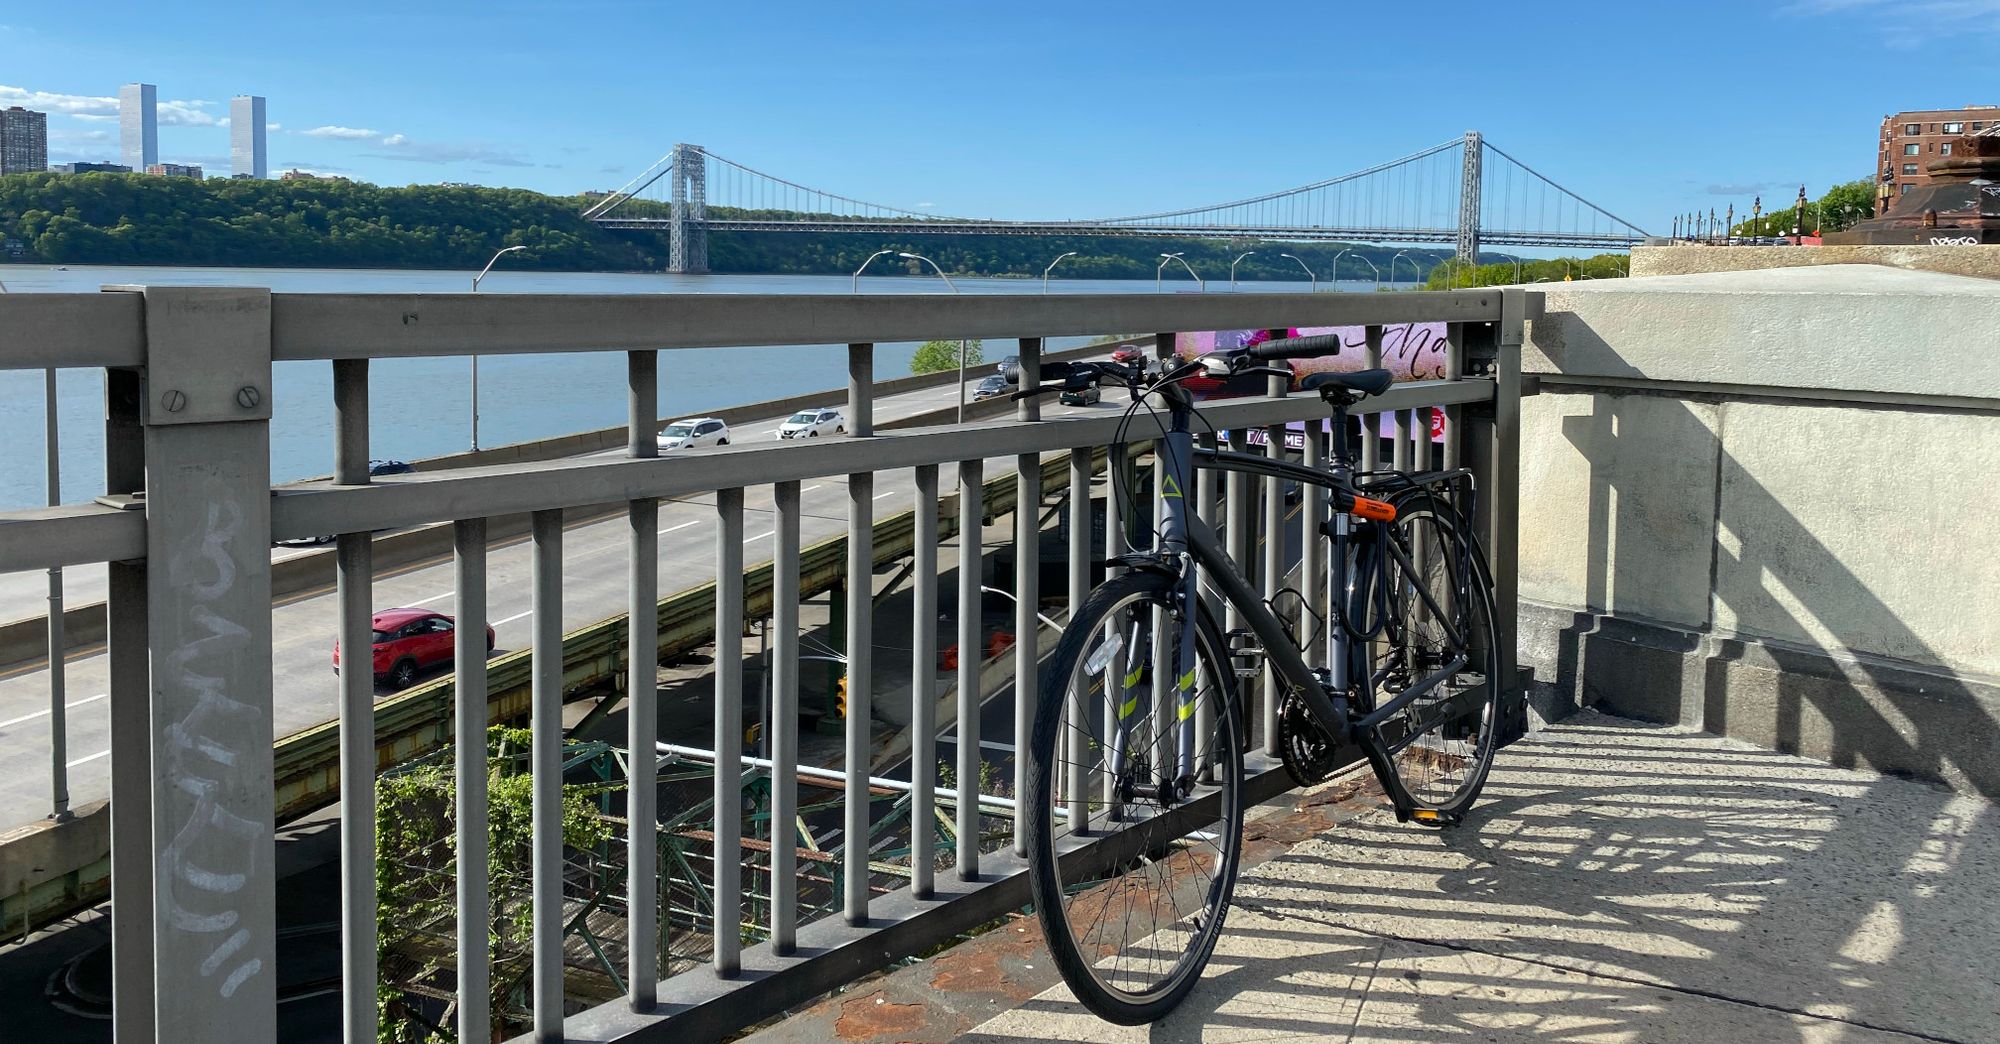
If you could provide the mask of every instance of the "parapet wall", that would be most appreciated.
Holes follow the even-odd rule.
[[[1661,276],[1841,264],[1870,264],[1964,276],[2000,279],[2000,245],[1901,245],[1787,246],[1732,246],[1670,245],[1634,247],[1631,254],[1630,271],[1631,276]]]
[[[1540,387],[1522,406],[1521,663],[1534,665],[1541,697],[1562,706],[1594,704],[1642,718],[1691,724],[1775,748],[1942,781],[1991,796],[2000,794],[2000,482],[2000,283],[1867,265],[1554,284],[1524,349],[1523,369]]]

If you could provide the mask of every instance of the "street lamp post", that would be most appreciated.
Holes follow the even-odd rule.
[[[1160,291],[1161,281],[1161,274],[1165,266],[1170,262],[1179,262],[1196,281],[1200,292],[1205,292],[1205,283],[1185,260],[1182,255],[1184,251],[1175,253],[1158,255],[1162,258],[1160,267],[1156,271],[1156,293]]]
[[[479,423],[479,356],[475,352],[471,357],[470,449],[476,453],[479,449],[478,435]],[[471,292],[476,294],[479,290],[479,284],[503,255],[527,249],[525,245],[516,245],[503,248],[496,252],[479,274],[472,279]]]
[[[1051,262],[1044,271],[1042,283],[1042,291],[1045,296],[1048,292],[1048,285],[1051,272],[1061,261],[1078,253],[1077,251],[1070,251],[1060,255]]]
[[[1308,274],[1311,288],[1310,292],[1317,293],[1317,278],[1313,270],[1302,260],[1296,256],[1288,253],[1281,253],[1281,256],[1292,260]]]
[[[854,272],[851,280],[853,293],[858,294],[858,279],[860,275],[876,258],[896,252],[892,249],[878,250],[869,256]]]
[[[1341,259],[1347,253],[1351,252],[1353,248],[1345,248],[1336,254],[1331,265],[1330,272],[1330,281],[1334,283],[1336,292],[1338,288],[1339,274],[1338,267]]]
[[[967,341],[961,337],[958,364],[958,408],[957,413],[958,423],[963,424],[966,404],[965,373],[967,358]],[[898,251],[897,256],[905,259],[921,261],[929,265],[932,269],[954,294],[958,293],[957,288],[942,271],[936,263],[927,257],[908,252]]]
[[[1382,277],[1382,271],[1365,254],[1356,254],[1358,259],[1369,265],[1375,276],[1375,285],[1378,293],[1381,287]],[[1336,275],[1336,286],[1337,284],[1337,273]]]
[[[1237,256],[1232,262],[1230,268],[1230,291],[1234,293],[1237,287],[1236,280],[1236,273],[1237,265],[1245,258],[1253,255],[1256,251],[1245,251]]]
[[[1407,250],[1397,252],[1392,258],[1389,273],[1390,281],[1393,287],[1396,261],[1408,254]],[[1414,260],[1412,261],[1414,274],[1420,275],[1421,273]]]

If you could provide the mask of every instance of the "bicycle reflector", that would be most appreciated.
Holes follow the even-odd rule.
[[[1396,508],[1389,503],[1355,495],[1349,512],[1357,517],[1386,522],[1396,519]]]

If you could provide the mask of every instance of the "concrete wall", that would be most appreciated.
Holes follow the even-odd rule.
[[[1716,247],[1684,244],[1680,245],[1634,247],[1629,271],[1633,277],[1689,274],[1839,264],[1871,264],[1959,275],[2000,279],[2000,245],[1854,245],[1813,247],[1767,246]]]
[[[1523,662],[1534,666],[1546,716],[1578,704],[1709,728],[1773,747],[1940,780],[1996,797],[2000,791],[2000,401],[2000,283],[1863,265],[1567,284],[1548,289],[1547,316],[1532,326],[1522,362],[1540,392],[1523,403],[1520,568]]]

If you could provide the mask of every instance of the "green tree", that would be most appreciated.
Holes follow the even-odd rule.
[[[964,344],[964,363],[968,367],[984,362],[980,338],[962,342],[957,340],[932,340],[921,345],[912,357],[911,370],[912,374],[924,374],[957,369],[960,365],[960,345]]]

